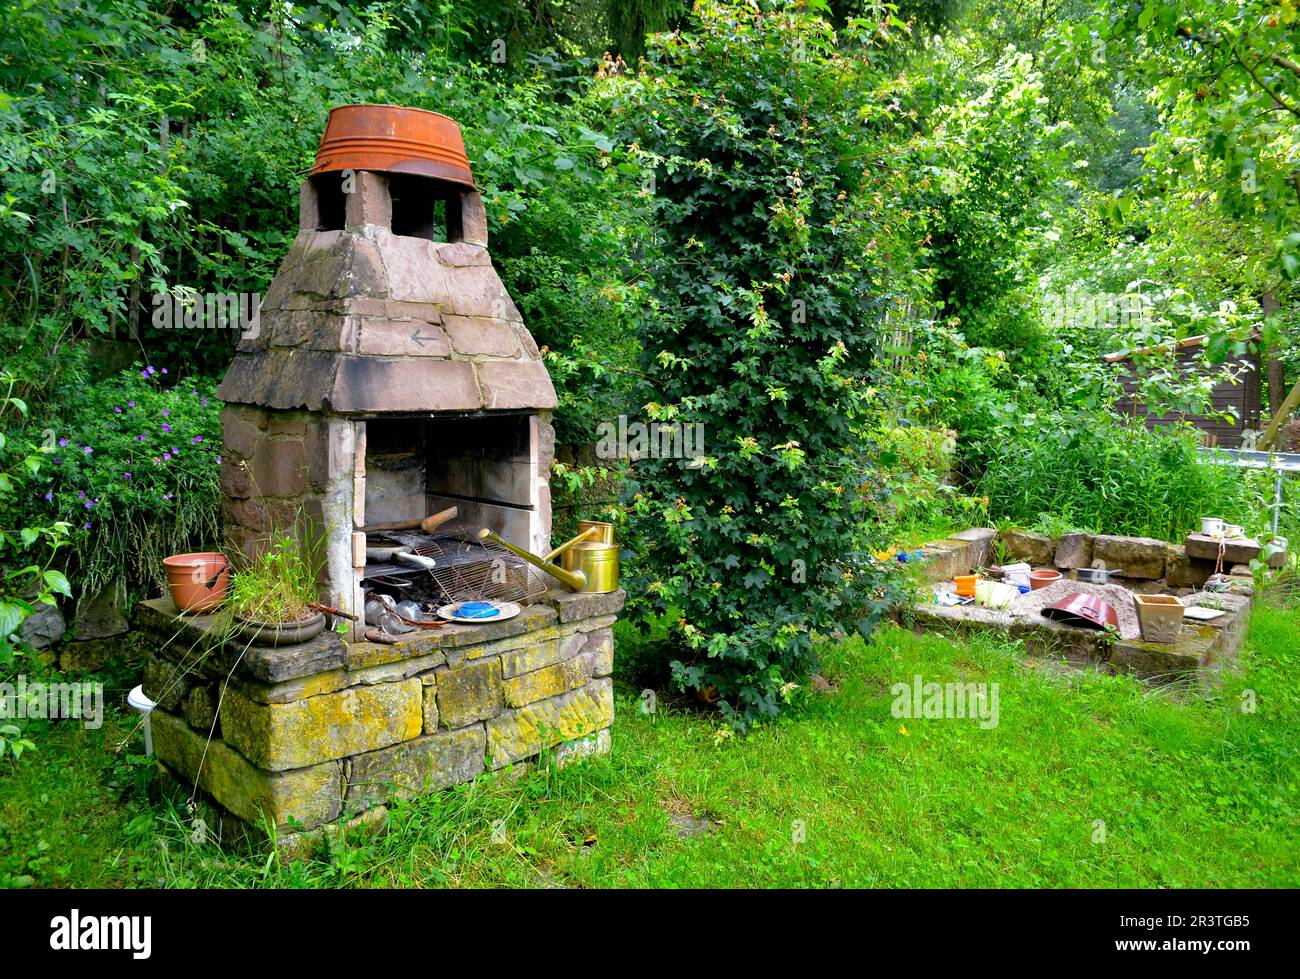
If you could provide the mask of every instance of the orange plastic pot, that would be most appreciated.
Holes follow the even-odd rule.
[[[476,189],[459,125],[449,117],[427,110],[387,105],[356,104],[336,107],[330,113],[311,175],[350,169],[413,174],[457,183],[472,191]]]
[[[982,576],[975,574],[969,575],[960,575],[954,577],[955,593],[959,596],[968,597],[974,597],[976,593],[976,583]]]
[[[195,552],[171,556],[164,559],[163,564],[166,570],[172,598],[178,610],[182,612],[203,612],[218,607],[225,599],[233,567],[223,553],[217,552]]]
[[[1038,590],[1063,579],[1062,572],[1055,570],[1047,569],[1031,571],[1029,577],[1031,590]]]

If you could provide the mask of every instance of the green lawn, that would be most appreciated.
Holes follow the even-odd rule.
[[[38,885],[496,886],[1295,886],[1300,883],[1300,696],[1300,615],[1265,607],[1255,612],[1244,670],[1217,697],[1189,696],[1029,659],[994,637],[964,645],[891,628],[870,646],[854,640],[828,650],[824,672],[839,688],[831,693],[803,692],[804,704],[781,723],[742,739],[727,737],[707,714],[662,705],[654,714],[641,713],[633,685],[620,691],[612,757],[514,779],[495,777],[391,809],[386,832],[336,844],[313,860],[285,866],[265,857],[239,857],[191,844],[166,804],[146,802],[135,782],[148,768],[123,762],[107,749],[131,721],[120,715],[96,733],[65,726],[40,737],[40,752],[0,777],[0,885],[27,876]],[[971,720],[915,720],[900,722],[890,714],[889,685],[916,675],[939,682],[958,679],[999,683],[999,725],[987,731]],[[717,824],[708,834],[678,839],[669,815],[702,817]],[[1242,690],[1254,690],[1256,712],[1240,710]]]

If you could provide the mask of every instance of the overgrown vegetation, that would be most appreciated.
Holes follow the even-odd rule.
[[[296,193],[331,106],[360,100],[435,109],[459,120],[490,220],[491,252],[555,379],[560,463],[552,474],[561,518],[617,516],[636,616],[667,625],[673,681],[752,733],[792,702],[819,718],[805,690],[822,651],[834,647],[850,687],[878,654],[948,656],[929,645],[832,646],[839,633],[870,632],[902,591],[895,564],[873,557],[934,527],[997,521],[1177,539],[1209,510],[1261,533],[1271,522],[1267,479],[1203,462],[1186,425],[1147,430],[1114,414],[1118,373],[1101,355],[1208,333],[1196,378],[1177,377],[1169,350],[1136,357],[1140,395],[1155,412],[1208,413],[1226,360],[1257,344],[1264,364],[1264,416],[1278,409],[1300,370],[1300,168],[1300,65],[1292,0],[1173,4],[1061,0],[1015,8],[992,0],[756,0],[427,3],[160,4],[153,0],[86,0],[78,4],[0,4],[0,247],[0,668],[36,668],[38,653],[17,637],[29,616],[128,579],[135,593],[161,587],[160,556],[218,543],[216,381],[230,361],[234,332],[158,328],[154,300],[263,292],[294,234]],[[593,459],[595,431],[619,417],[704,427],[698,459]],[[310,588],[278,573],[282,549],[243,582],[284,585],[271,611],[291,615]],[[1187,744],[1227,750],[1186,714],[1141,716],[1135,693],[1120,692],[1128,723],[1196,727]],[[1167,777],[1258,776],[1246,760],[1229,772],[1169,762]],[[1259,641],[1260,669],[1286,659],[1280,626]],[[1280,528],[1300,542],[1296,489],[1287,487]],[[1266,818],[1230,801],[1241,841]],[[1025,879],[1074,879],[1073,856]],[[42,744],[30,726],[4,730],[5,745]],[[1182,879],[1165,863],[1120,882]],[[1104,706],[1121,683],[1081,688]],[[707,726],[682,714],[688,745]],[[988,822],[972,796],[965,824]],[[1239,879],[1278,880],[1236,865]],[[1178,797],[1199,814],[1195,789]],[[23,864],[13,878],[44,879]],[[1205,853],[1224,841],[1196,836]]]
[[[237,568],[230,581],[228,604],[234,616],[253,622],[283,624],[300,622],[317,614],[309,607],[316,602],[317,579],[320,572],[322,537],[317,529],[306,527],[296,527],[274,533],[267,546]]]
[[[997,502],[997,514],[1028,526],[1047,516],[1101,533],[1136,535],[1176,542],[1199,528],[1201,515],[1258,513],[1244,482],[1236,471],[1199,460],[1197,432],[1189,428],[1151,432],[1139,423],[1085,414],[1056,412],[1028,416],[1018,424],[997,430],[979,486],[981,492]],[[1255,525],[1253,534],[1267,528]]]

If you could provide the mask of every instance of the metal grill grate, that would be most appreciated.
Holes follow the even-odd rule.
[[[552,584],[550,579],[499,544],[478,539],[474,529],[463,523],[451,523],[431,535],[415,531],[387,531],[383,536],[401,545],[409,547],[413,553],[434,559],[436,567],[426,571],[395,563],[367,564],[364,575],[368,579],[399,579],[413,587],[431,579],[433,598],[455,604],[473,601],[512,602],[522,605],[533,604],[543,596]]]

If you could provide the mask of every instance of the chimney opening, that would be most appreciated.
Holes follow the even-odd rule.
[[[448,242],[448,200],[454,196],[458,206],[459,196],[453,188],[443,182],[420,176],[405,174],[389,174],[389,190],[392,206],[392,220],[391,229],[394,235],[419,238],[437,242]]]
[[[343,172],[331,171],[310,178],[317,194],[318,218],[317,231],[344,230],[346,223],[346,201],[342,186]]]

